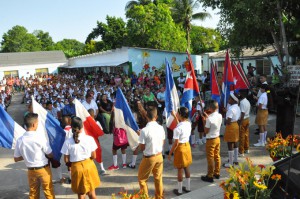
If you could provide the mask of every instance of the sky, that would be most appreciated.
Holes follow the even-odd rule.
[[[105,22],[106,15],[120,17],[126,20],[124,7],[128,1],[126,0],[50,0],[28,0],[24,1],[18,0],[7,0],[1,2],[0,23],[0,31],[1,41],[3,34],[16,25],[24,26],[31,34],[35,30],[41,30],[49,33],[55,43],[65,38],[68,39],[75,39],[81,42],[85,41],[88,35],[96,25],[97,21]],[[206,9],[213,17],[203,22],[196,22],[194,24],[212,28],[216,28],[219,20],[219,16],[216,11],[212,11],[209,7]],[[196,12],[201,12],[205,10],[201,6]]]

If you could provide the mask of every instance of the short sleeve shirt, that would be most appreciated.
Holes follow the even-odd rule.
[[[81,141],[77,144],[76,144],[73,138],[73,137],[66,139],[61,150],[61,153],[65,155],[69,155],[70,157],[70,162],[76,162],[81,161],[87,159],[91,157],[91,153],[97,149],[98,147],[93,137],[86,135],[84,132],[80,133],[78,139]]]
[[[262,109],[267,109],[268,100],[267,93],[265,92],[263,93],[262,93],[258,100],[257,104],[260,105],[258,104],[262,104]]]
[[[191,134],[191,123],[187,121],[183,122],[180,122],[176,127],[174,130],[173,139],[178,139],[179,141],[179,143],[185,143],[189,141],[189,138]]]
[[[249,117],[249,115],[251,106],[249,101],[245,98],[244,99],[240,101],[240,107],[241,113],[245,113],[244,119],[250,118]]]
[[[147,124],[145,128],[143,128],[139,137],[139,143],[141,144],[145,144],[145,149],[143,152],[145,156],[156,155],[154,154],[161,153],[162,151],[163,145],[165,138],[165,132],[163,127],[156,122],[154,121],[152,121]]]
[[[232,105],[228,108],[228,110],[226,114],[226,119],[229,118],[231,118],[231,122],[235,122],[240,118],[240,114],[241,112],[239,106],[236,104]]]
[[[214,138],[219,137],[220,133],[220,129],[222,122],[222,115],[220,114],[217,111],[209,115],[206,121],[205,126],[207,128],[209,128],[209,131],[207,135],[206,133],[206,138]]]
[[[45,154],[50,154],[52,151],[48,141],[46,139],[44,134],[40,132],[34,131],[27,131],[26,133],[17,140],[14,153],[14,157],[20,157],[22,156],[24,160],[27,167],[39,167],[44,166],[48,164],[48,160],[45,156]]]

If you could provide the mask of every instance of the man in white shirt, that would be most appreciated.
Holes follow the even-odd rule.
[[[81,104],[87,109],[85,110],[93,109],[95,114],[95,116],[94,114],[95,118],[97,117],[98,113],[98,107],[96,103],[93,99],[93,96],[92,95],[88,93],[85,97],[86,97],[86,101],[85,101]]]
[[[147,112],[148,122],[145,128],[143,128],[140,134],[139,139],[139,147],[144,155],[139,167],[138,176],[139,183],[140,187],[140,191],[144,193],[148,196],[148,190],[147,181],[151,173],[153,173],[154,180],[155,186],[155,199],[163,199],[163,183],[162,179],[163,163],[162,151],[165,138],[165,133],[163,127],[156,122],[157,116],[157,108],[153,107],[149,108]]]
[[[244,153],[249,153],[249,131],[250,119],[249,121],[250,114],[250,110],[251,106],[249,101],[248,101],[246,97],[248,93],[248,91],[246,88],[245,90],[241,90],[239,91],[240,95],[240,104],[241,116],[238,122],[240,126],[239,139],[239,156],[244,156]]]
[[[178,77],[177,81],[179,89],[180,92],[183,93],[185,81],[186,79],[183,75],[182,71],[180,74],[180,77]]]
[[[220,130],[222,122],[222,115],[218,113],[218,102],[217,102],[213,100],[207,104],[207,110],[208,111],[204,112],[204,116],[203,119],[205,124],[204,132],[206,135],[206,155],[208,167],[208,171],[206,176],[202,176],[201,179],[206,182],[214,182],[213,178],[219,179],[220,175],[221,160],[220,153]]]
[[[29,198],[39,198],[40,194],[40,186],[42,186],[44,192],[45,198],[50,199],[55,199],[54,192],[52,182],[52,175],[51,170],[48,164],[48,158],[53,158],[52,150],[49,144],[43,134],[36,131],[38,126],[38,115],[34,113],[28,113],[25,117],[24,122],[27,128],[27,132],[17,140],[15,149],[14,154],[14,158],[15,162],[24,160],[26,165],[28,169],[28,180],[30,189],[29,194]]]

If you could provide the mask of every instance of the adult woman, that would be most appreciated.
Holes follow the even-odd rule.
[[[96,195],[95,190],[100,184],[100,180],[96,166],[92,159],[96,159],[96,152],[97,146],[94,139],[90,136],[86,135],[83,131],[83,124],[81,119],[77,117],[74,117],[71,122],[73,137],[69,138],[65,141],[61,151],[64,155],[64,159],[68,167],[71,166],[71,176],[72,182],[71,187],[73,191],[78,194],[78,199],[83,199],[87,194],[90,199],[96,199]]]
[[[178,189],[173,190],[174,194],[179,195],[183,194],[182,193],[183,175],[183,171],[184,169],[186,180],[186,186],[184,189],[185,192],[190,192],[190,171],[189,166],[190,166],[192,162],[192,158],[191,149],[189,142],[189,138],[191,133],[191,123],[188,121],[189,113],[188,109],[185,107],[180,107],[178,110],[178,117],[173,110],[172,114],[175,119],[176,119],[178,124],[174,130],[174,134],[173,136],[174,142],[167,159],[171,160],[172,153],[174,152],[174,159],[173,163],[174,165],[178,170],[177,176],[178,184]]]
[[[151,92],[150,93],[150,88],[146,88],[145,92],[143,96],[143,100],[145,104],[146,102],[151,101],[157,101],[157,99],[156,99],[154,94]]]
[[[103,94],[101,98],[100,103],[98,106],[100,111],[102,115],[105,119],[106,127],[108,129],[111,116],[111,115],[113,104],[108,98],[107,100],[107,95],[105,94]]]
[[[126,75],[125,76],[124,81],[124,85],[128,87],[131,86],[131,78]]]

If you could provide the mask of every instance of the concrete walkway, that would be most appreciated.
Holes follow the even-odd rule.
[[[0,148],[0,199],[7,198],[28,198],[27,170],[24,162],[14,163],[13,158],[13,151],[11,150]],[[205,145],[200,146],[192,149],[193,163],[190,168],[191,172],[191,188],[193,191],[189,193],[177,198],[223,198],[223,192],[219,187],[220,181],[225,180],[228,175],[224,167],[221,170],[221,179],[216,181],[212,184],[201,181],[200,176],[206,174],[207,168],[205,152]],[[111,194],[120,192],[121,190],[125,189],[132,193],[138,191],[139,187],[137,179],[138,166],[143,154],[139,154],[137,161],[137,169],[132,169],[128,168],[115,171],[109,171],[105,176],[101,176],[101,186],[96,189],[98,198],[111,198]],[[177,170],[175,170],[171,162],[165,159],[164,166],[164,182],[165,198],[175,198],[172,190],[177,187]],[[13,98],[11,106],[8,108],[8,112],[19,124],[23,124],[23,115],[26,110],[26,106],[21,104],[22,94],[15,94]],[[256,164],[270,164],[272,161],[267,151],[263,148],[250,147],[250,152],[247,156]],[[111,150],[112,144],[112,135],[103,135],[100,139],[103,155],[104,164],[107,169],[112,163],[112,154]],[[54,184],[56,198],[78,198],[72,191],[69,184]],[[255,116],[251,115],[250,138],[250,142],[252,146],[257,142],[258,136],[254,134],[255,129],[254,120]],[[274,136],[276,119],[274,115],[269,115],[268,136]],[[222,141],[221,152],[222,162],[227,161],[227,147],[226,143]],[[149,194],[154,196],[154,187],[152,176],[149,180]],[[132,153],[128,147],[127,152],[127,162],[130,162]],[[118,162],[120,167],[122,159],[120,152],[118,152]],[[67,176],[66,168],[63,165],[63,175]],[[297,119],[296,129],[299,129],[299,119]],[[244,161],[243,157],[240,161]]]

